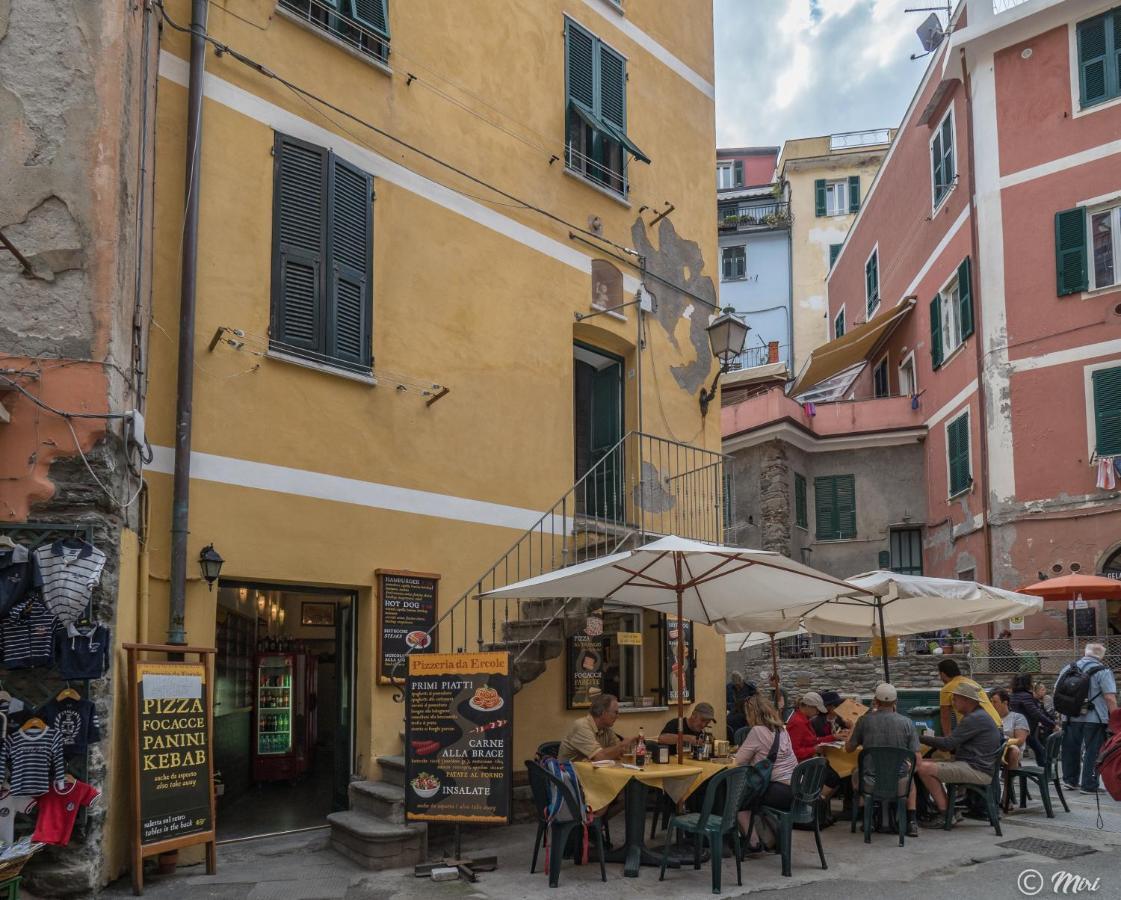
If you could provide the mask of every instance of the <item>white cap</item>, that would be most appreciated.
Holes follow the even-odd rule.
[[[878,685],[874,692],[874,696],[875,700],[884,703],[889,703],[896,702],[897,698],[897,691],[895,687],[889,683],[884,682]]]

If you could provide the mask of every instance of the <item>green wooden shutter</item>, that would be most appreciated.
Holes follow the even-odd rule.
[[[972,481],[970,470],[969,416],[963,416],[950,423],[947,430],[947,448],[949,463],[949,492],[951,496],[955,495],[967,489]]]
[[[272,296],[270,336],[279,349],[318,355],[324,353],[324,264],[326,248],[327,150],[277,133],[274,140],[274,206]]]
[[[872,312],[878,303],[879,297],[878,274],[878,252],[874,252],[866,264],[866,290],[867,312],[870,317]]]
[[[744,166],[742,160],[735,160],[733,168],[734,173],[733,184],[734,187],[742,187],[744,184]]]
[[[844,244],[838,243],[836,244],[831,244],[829,252],[829,268],[832,269],[843,245]]]
[[[836,539],[838,527],[836,516],[835,481],[834,477],[816,477],[815,482],[815,531],[817,540],[831,540]]]
[[[361,24],[366,26],[388,39],[389,33],[387,7],[387,0],[352,0],[352,17]]]
[[[1079,24],[1078,29],[1078,39],[1080,95],[1081,104],[1085,106],[1099,102],[1109,97],[1109,86],[1110,74],[1107,57],[1107,44],[1109,36],[1107,29],[1108,17],[1103,15]]]
[[[941,367],[943,360],[941,301],[941,294],[936,294],[930,304],[930,323],[932,368],[936,370]]]
[[[599,111],[602,118],[626,133],[625,94],[626,72],[624,59],[601,43],[599,49],[600,74],[599,79],[600,105]]]
[[[732,528],[734,521],[734,490],[733,473],[730,471],[724,471],[722,479],[723,530],[728,533]]]
[[[854,475],[841,475],[836,477],[836,495],[838,530],[838,536],[843,539],[854,538],[856,534],[855,483]]]
[[[796,473],[794,477],[795,499],[795,513],[796,525],[803,528],[808,527],[807,512],[807,503],[806,490],[807,486],[805,477]]]
[[[1088,289],[1088,270],[1086,240],[1086,214],[1083,208],[1075,208],[1055,213],[1057,292],[1060,297],[1084,291]]]
[[[971,263],[970,258],[966,257],[959,266],[957,277],[959,292],[959,302],[961,337],[963,341],[974,333],[974,320],[971,287]]]
[[[835,339],[842,337],[845,333],[845,313],[843,308],[834,321]]]
[[[566,19],[566,81],[568,101],[576,103],[590,112],[594,111],[596,102],[595,67],[595,39],[588,33]]]
[[[822,217],[826,215],[826,181],[823,179],[816,179],[814,183],[815,195],[815,217]]]
[[[932,177],[933,205],[937,206],[945,192],[942,168],[941,133],[935,135],[931,148],[931,161]]]
[[[1121,367],[1096,370],[1092,376],[1095,419],[1095,450],[1099,456],[1121,455]]]
[[[949,114],[944,120],[941,128],[942,162],[941,170],[943,189],[943,193],[948,192],[952,185],[955,174],[954,147],[953,116]]]
[[[731,248],[724,248],[721,250],[722,262],[722,276],[724,280],[728,280],[732,278],[732,259]]]
[[[860,195],[860,175],[854,175],[848,177],[848,188],[849,212],[854,213],[859,210],[861,198]]]
[[[327,354],[333,359],[361,369],[369,369],[371,364],[372,211],[372,180],[370,175],[332,155],[329,207],[329,257],[330,263],[326,331]]]

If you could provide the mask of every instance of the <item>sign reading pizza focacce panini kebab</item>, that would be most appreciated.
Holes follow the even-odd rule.
[[[513,685],[508,652],[409,655],[406,685],[406,816],[409,821],[509,822],[511,810],[513,731]]]
[[[378,652],[378,671],[380,683],[387,683],[394,678],[399,681],[405,677],[407,670],[404,660],[408,655],[436,652],[436,633],[433,629],[437,619],[439,575],[424,573],[380,569],[375,572],[377,578],[379,607]]]

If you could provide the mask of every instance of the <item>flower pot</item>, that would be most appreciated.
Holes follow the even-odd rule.
[[[178,850],[173,850],[158,855],[157,860],[157,872],[161,875],[168,875],[174,873],[178,862]]]

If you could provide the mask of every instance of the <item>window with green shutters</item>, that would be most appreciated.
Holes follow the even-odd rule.
[[[848,176],[848,212],[853,213],[857,212],[860,207],[860,175]]]
[[[1057,294],[1063,296],[1112,287],[1121,284],[1121,206],[1079,207],[1055,213],[1055,242]]]
[[[627,156],[649,163],[649,158],[627,137],[626,62],[624,57],[571,20],[565,19],[565,70],[567,115],[566,164],[569,169],[621,195],[627,195]]]
[[[936,209],[955,184],[956,168],[954,145],[954,117],[952,106],[935,132],[930,144],[932,179],[933,207]]]
[[[831,270],[835,263],[836,259],[840,252],[843,245],[843,243],[838,243],[834,244],[830,244],[829,251],[829,269]]]
[[[804,476],[796,473],[794,477],[795,509],[795,525],[802,528],[808,528],[807,495],[807,483]]]
[[[381,62],[388,62],[390,50],[390,37],[387,0],[280,0],[280,6],[290,13],[318,28],[362,53]]]
[[[834,323],[834,339],[841,338],[845,333],[845,309],[842,307],[835,318]]]
[[[946,430],[947,444],[949,494],[951,498],[967,490],[972,485],[972,476],[970,458],[970,441],[969,416],[967,412],[948,423]]]
[[[930,307],[932,367],[937,370],[943,363],[974,331],[974,316],[972,298],[971,258],[966,257],[959,266],[953,278],[931,302]]]
[[[880,301],[878,261],[878,247],[872,253],[866,262],[865,270],[866,292],[866,306],[869,320]]]
[[[814,482],[815,498],[815,516],[816,538],[824,541],[856,538],[855,481],[854,474],[829,476],[816,477]]]
[[[1077,27],[1077,64],[1081,108],[1089,107],[1121,96],[1121,6],[1103,14],[1079,23]]]
[[[725,542],[733,529],[734,521],[734,486],[733,473],[725,470],[722,477],[722,497],[723,529],[725,533]]]
[[[274,140],[274,205],[270,343],[271,349],[351,371],[369,375],[372,365],[372,176],[338,158],[328,149],[277,133]]]
[[[1096,370],[1092,374],[1095,446],[1095,451],[1099,457],[1121,455],[1121,366]]]

